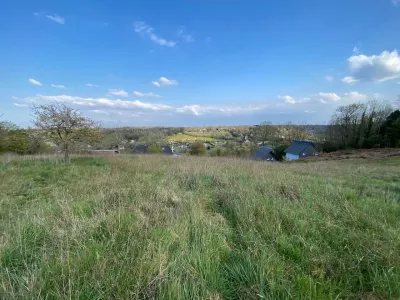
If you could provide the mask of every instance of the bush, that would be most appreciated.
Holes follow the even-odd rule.
[[[285,158],[285,154],[284,150],[290,146],[287,144],[281,144],[277,146],[274,149],[275,155],[278,160],[279,161],[283,161]]]
[[[154,154],[164,153],[162,151],[162,149],[160,145],[153,144],[155,145],[150,145],[148,148],[148,152]]]
[[[205,147],[203,142],[201,141],[196,141],[191,145],[189,153],[192,155],[205,155],[207,151]]]

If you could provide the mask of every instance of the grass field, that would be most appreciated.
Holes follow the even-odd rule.
[[[204,136],[203,134],[195,133],[189,133],[187,134],[182,134],[171,136],[170,136],[166,138],[167,142],[173,142],[171,141],[180,142],[193,142],[197,140],[200,140],[206,142],[211,142],[218,141],[218,139],[213,138],[209,136]]]
[[[74,158],[69,166],[55,160],[0,159],[0,299],[400,299],[400,161],[398,157],[380,159],[331,161],[304,163],[267,164],[228,158],[144,156],[117,156],[104,158]]]

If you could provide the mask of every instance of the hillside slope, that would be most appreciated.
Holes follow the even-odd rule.
[[[380,159],[312,162],[307,164],[268,164],[236,159],[150,156],[120,156],[104,158],[75,158],[68,167],[54,160],[22,160],[0,161],[0,298],[7,299],[303,299],[392,299],[400,297],[400,157]]]

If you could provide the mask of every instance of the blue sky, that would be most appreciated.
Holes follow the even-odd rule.
[[[277,123],[294,122],[327,123],[331,114],[340,105],[372,99],[394,102],[400,92],[400,34],[400,0],[329,0],[233,1],[222,0],[160,1],[123,1],[95,0],[43,1],[13,0],[2,6],[0,13],[0,113],[6,119],[22,126],[30,126],[30,106],[34,103],[62,102],[79,109],[86,115],[102,122],[104,126],[148,126],[152,125],[179,126],[241,124],[255,124],[267,120]]]

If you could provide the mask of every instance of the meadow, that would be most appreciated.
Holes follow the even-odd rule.
[[[68,166],[56,158],[10,157],[0,158],[0,299],[387,299],[400,299],[400,157],[270,164],[234,158],[145,156],[122,155],[106,157],[75,157]]]

